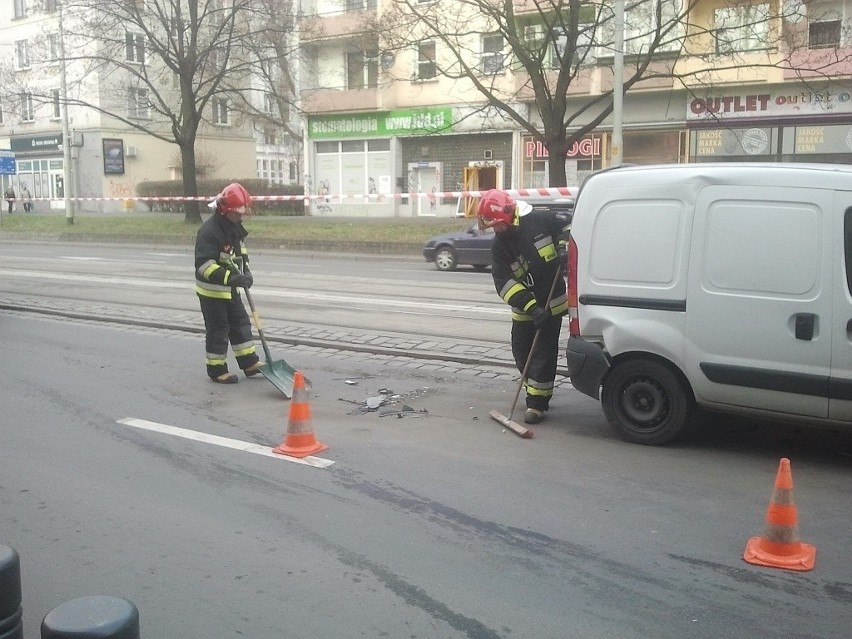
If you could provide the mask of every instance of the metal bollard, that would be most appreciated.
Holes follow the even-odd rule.
[[[0,639],[23,639],[22,604],[22,598],[20,568],[20,559],[18,553],[11,547],[0,545]]]
[[[140,639],[139,622],[139,614],[135,605],[127,599],[111,596],[90,596],[76,599],[62,604],[50,611],[44,618],[41,625],[41,639]]]

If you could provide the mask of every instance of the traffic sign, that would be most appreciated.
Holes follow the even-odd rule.
[[[17,174],[16,165],[15,153],[8,150],[0,150],[0,175],[13,175]]]

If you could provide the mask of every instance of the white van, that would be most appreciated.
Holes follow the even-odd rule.
[[[755,164],[702,164],[624,167],[595,174],[585,182],[576,201],[569,252],[570,335],[567,347],[567,365],[573,387],[599,400],[609,421],[628,442],[663,445],[687,430],[696,405],[712,410],[852,428],[852,165]]]

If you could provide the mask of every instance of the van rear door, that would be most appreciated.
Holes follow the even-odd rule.
[[[760,186],[711,185],[702,190],[696,204],[687,300],[687,332],[685,364],[699,403],[738,406],[823,418],[827,417],[831,347],[833,262],[831,258],[832,193],[824,190]]]
[[[837,201],[836,227],[838,231],[832,235],[836,259],[834,272],[838,275],[838,280],[834,293],[834,319],[832,331],[832,354],[829,411],[829,417],[834,420],[852,421],[852,193],[838,191],[835,196]],[[843,228],[839,233],[841,223]]]

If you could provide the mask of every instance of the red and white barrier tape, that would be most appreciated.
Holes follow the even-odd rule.
[[[324,194],[252,196],[253,201],[261,202],[274,201],[347,200],[358,199],[381,200],[385,199],[444,198],[480,197],[487,191],[449,191],[451,192],[409,193],[411,192],[380,194],[376,193],[364,194]],[[213,200],[215,196],[200,196],[196,197],[174,196],[128,196],[126,197],[72,197],[67,199],[77,202],[121,202],[128,201],[151,202],[185,202],[190,201],[209,202]],[[545,188],[506,190],[505,192],[514,198],[521,199],[528,197],[576,197],[579,189],[575,187],[549,187]],[[26,201],[64,201],[64,198],[33,198]]]

